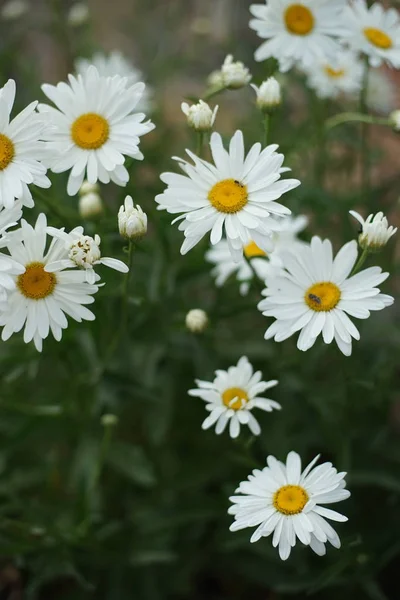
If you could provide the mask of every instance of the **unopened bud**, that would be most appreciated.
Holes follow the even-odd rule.
[[[370,252],[376,252],[381,250],[387,243],[392,236],[397,232],[397,228],[388,225],[387,219],[382,212],[378,212],[376,215],[370,214],[365,221],[360,214],[355,211],[349,211],[352,216],[360,223],[362,228],[358,238],[359,244],[362,249],[368,248]]]
[[[208,315],[204,310],[200,309],[192,309],[187,313],[185,321],[187,327],[191,332],[196,333],[201,333],[207,328],[208,324]]]
[[[87,219],[100,215],[103,211],[103,203],[101,197],[96,193],[92,192],[84,195],[80,197],[79,202],[79,212],[82,218]]]
[[[272,113],[281,103],[281,88],[279,83],[274,77],[270,77],[265,81],[258,87],[252,83],[251,86],[256,91],[257,97],[256,101],[257,105],[262,112],[268,113]]]
[[[248,68],[240,61],[233,62],[233,55],[228,55],[225,59],[221,69],[222,81],[224,87],[231,89],[238,89],[247,85],[250,81],[252,77],[250,73]]]
[[[118,424],[119,420],[117,416],[113,414],[103,414],[101,418],[101,424],[106,427],[115,426]]]
[[[131,196],[126,196],[124,203],[119,209],[118,220],[119,231],[122,236],[128,239],[139,239],[145,235],[147,231],[147,215],[141,208],[139,205],[134,206],[133,201]]]
[[[216,116],[218,110],[218,106],[215,106],[213,111],[207,103],[201,100],[196,104],[190,106],[186,103],[182,103],[181,106],[182,112],[186,115],[189,126],[199,132],[206,132],[211,130],[214,124]]]

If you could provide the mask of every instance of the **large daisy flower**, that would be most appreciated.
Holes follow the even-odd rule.
[[[2,338],[5,342],[12,334],[24,328],[24,342],[28,344],[32,339],[38,351],[42,351],[42,341],[48,337],[50,330],[57,341],[62,338],[62,330],[68,327],[66,315],[79,322],[83,320],[94,320],[94,315],[85,305],[95,302],[92,295],[98,291],[98,285],[89,285],[85,280],[85,273],[77,270],[68,270],[51,273],[46,271],[47,264],[66,257],[65,243],[61,240],[54,237],[46,253],[47,225],[45,214],[40,214],[34,228],[22,218],[21,229],[9,234],[7,246],[10,256],[1,255],[2,259],[12,260],[20,269],[13,277],[13,289],[8,290],[7,301],[0,304],[0,323],[3,327]]]
[[[124,187],[130,178],[124,164],[125,160],[124,155],[141,160],[143,156],[139,149],[140,136],[152,130],[155,126],[149,121],[143,122],[145,115],[134,111],[143,94],[145,87],[144,83],[137,83],[128,87],[126,79],[119,76],[109,77],[101,77],[96,68],[92,66],[83,74],[76,77],[69,75],[69,84],[61,82],[56,86],[44,84],[42,88],[47,97],[56,104],[57,109],[42,103],[38,109],[47,116],[53,127],[47,135],[49,147],[56,154],[50,165],[54,173],[60,173],[71,169],[67,190],[69,195],[77,194],[85,177],[93,184],[100,180],[103,184],[111,181]]]
[[[97,52],[90,59],[82,58],[78,58],[75,62],[75,67],[77,74],[84,75],[92,64],[96,68],[100,76],[107,77],[112,77],[116,75],[126,78],[126,84],[131,85],[143,81],[143,77],[142,72],[138,69],[118,50],[114,50],[108,54]],[[150,95],[147,85],[137,106],[140,111],[148,112],[151,108]]]
[[[299,0],[294,2],[290,0],[267,0],[265,5],[255,4],[250,6],[250,10],[255,18],[250,21],[250,27],[255,30],[260,37],[267,40],[257,50],[255,54],[256,61],[262,61],[274,56],[279,62],[281,71],[286,71],[296,64],[306,69],[311,67],[316,62],[334,58],[341,50],[340,46],[335,37],[344,35],[346,31],[343,16],[343,10],[345,6],[345,0]]]
[[[271,145],[262,150],[259,143],[254,144],[246,158],[242,131],[237,131],[230,141],[229,152],[224,149],[221,136],[216,133],[212,133],[210,145],[215,165],[201,159],[187,149],[187,153],[194,162],[194,166],[181,159],[177,159],[185,175],[166,173],[161,175],[161,180],[169,186],[164,192],[156,197],[160,209],[164,209],[171,213],[183,213],[177,220],[184,219],[178,228],[184,232],[185,240],[181,248],[181,253],[185,254],[191,249],[210,231],[210,240],[213,245],[220,241],[225,230],[227,241],[234,260],[239,261],[243,254],[243,247],[253,241],[264,251],[268,252],[273,249],[272,234],[278,228],[276,219],[272,219],[271,215],[281,217],[290,213],[289,209],[276,202],[282,195],[300,184],[296,179],[280,180],[281,173],[288,169],[282,168],[284,156],[276,152],[278,145]]]
[[[281,408],[280,404],[271,399],[259,396],[267,390],[277,385],[278,380],[262,381],[262,371],[253,372],[253,367],[244,355],[238,362],[237,366],[230,367],[227,371],[221,370],[216,371],[216,378],[211,382],[196,380],[197,388],[189,390],[189,395],[199,397],[206,402],[206,409],[211,414],[203,421],[202,428],[207,429],[216,424],[215,432],[221,435],[229,421],[229,433],[232,438],[238,437],[241,425],[247,425],[254,435],[259,435],[261,431],[260,425],[251,412],[255,407],[268,412]]]
[[[35,111],[37,104],[36,100],[30,104],[10,122],[10,115],[14,104],[16,89],[15,81],[9,80],[0,91],[0,207],[12,208],[16,200],[20,200],[26,207],[32,207],[34,203],[28,185],[33,183],[39,187],[48,188],[52,184],[46,176],[47,169],[41,161],[45,156],[45,143],[41,141],[45,127],[44,119]]]
[[[236,273],[236,279],[240,282],[240,294],[247,295],[254,272],[261,281],[273,278],[282,273],[282,260],[280,256],[282,252],[294,251],[305,243],[297,238],[297,234],[304,229],[307,223],[307,218],[303,216],[294,217],[288,216],[278,222],[279,230],[273,234],[274,250],[267,255],[253,240],[243,248],[244,256],[239,262],[235,262],[232,258],[227,241],[223,239],[206,253],[206,260],[215,265],[211,273],[216,277],[215,282],[218,287],[222,286],[232,274]]]
[[[286,560],[298,539],[319,555],[326,554],[325,543],[329,542],[336,548],[341,547],[339,536],[326,519],[341,522],[348,521],[346,516],[320,505],[334,503],[347,499],[351,493],[345,489],[345,472],[338,473],[331,463],[324,463],[314,468],[318,455],[302,472],[300,455],[293,451],[288,454],[285,464],[270,455],[267,459],[267,466],[261,470],[255,469],[246,481],[240,483],[235,495],[229,499],[234,504],[229,508],[228,513],[234,515],[235,522],[229,527],[231,531],[258,526],[249,541],[253,542],[273,534],[272,545],[279,548],[280,559]]]
[[[394,299],[390,296],[381,293],[377,286],[387,279],[390,273],[383,273],[381,267],[370,267],[352,276],[350,275],[357,259],[357,243],[352,241],[344,245],[333,260],[331,242],[314,236],[310,245],[298,250],[296,254],[288,254],[282,257],[286,271],[281,277],[276,277],[263,294],[268,297],[259,303],[258,308],[265,316],[273,317],[277,320],[266,330],[265,339],[273,338],[277,341],[283,341],[300,330],[297,346],[300,350],[306,351],[313,346],[318,336],[322,333],[324,342],[329,345],[334,338],[340,350],[348,357],[352,352],[352,338],[360,340],[360,333],[348,316],[364,319],[369,318],[371,310],[380,310],[392,304]]]
[[[308,71],[308,83],[311,88],[315,90],[317,95],[322,98],[335,98],[341,94],[351,96],[357,94],[361,89],[363,74],[363,65],[360,59],[352,52],[343,50],[336,59],[330,62],[325,60],[314,64]]]
[[[382,5],[376,2],[369,8],[365,0],[353,0],[352,4],[347,6],[345,12],[345,17],[348,29],[344,36],[345,40],[353,50],[366,54],[369,58],[369,62],[372,66],[377,67],[384,63],[395,68],[400,68],[400,17],[398,11],[392,7],[385,11]]]

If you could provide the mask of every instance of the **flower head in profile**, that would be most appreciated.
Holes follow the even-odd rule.
[[[265,4],[254,4],[250,6],[250,11],[255,18],[250,21],[250,27],[257,32],[258,36],[265,40],[255,53],[255,61],[262,61],[272,57],[276,58],[279,62],[281,71],[286,71],[295,65],[305,69],[311,68],[315,62],[320,62],[325,59],[331,60],[340,53],[341,48],[336,38],[344,35],[346,31],[343,16],[343,10],[345,6],[345,0],[267,0]]]
[[[96,68],[100,76],[105,77],[113,77],[116,75],[125,78],[127,87],[143,81],[143,73],[138,69],[118,50],[114,50],[107,54],[97,51],[90,59],[82,58],[78,58],[75,62],[75,69],[77,74],[84,75],[92,65]],[[142,112],[149,112],[152,107],[150,87],[146,86],[136,108]]]
[[[400,68],[400,17],[398,11],[394,8],[384,9],[381,3],[376,2],[369,8],[365,0],[355,0],[346,7],[344,15],[348,28],[344,36],[344,40],[353,51],[364,53],[372,66],[377,67],[384,63],[395,68]]]
[[[221,82],[223,86],[229,89],[238,89],[247,85],[251,81],[252,77],[247,67],[240,61],[234,61],[233,56],[231,55],[227,55],[221,68],[220,75],[221,73]]]
[[[317,95],[322,98],[335,98],[342,94],[349,96],[354,96],[360,91],[362,83],[363,73],[363,65],[361,60],[353,52],[342,50],[335,59],[329,62],[325,61],[317,62],[307,71],[309,86],[314,89]]]
[[[361,231],[358,238],[359,244],[362,249],[368,248],[370,252],[380,251],[387,243],[392,236],[397,232],[397,228],[388,225],[388,221],[382,212],[379,212],[374,215],[370,214],[365,221],[362,216],[355,211],[351,210],[350,213],[361,225]]]
[[[145,114],[134,112],[146,86],[141,82],[128,87],[126,80],[118,76],[110,77],[101,77],[96,68],[92,66],[83,74],[76,77],[69,75],[69,83],[60,83],[56,86],[45,84],[42,87],[44,93],[58,108],[42,104],[38,108],[54,127],[47,134],[48,145],[55,155],[50,165],[54,173],[58,173],[70,170],[67,191],[70,196],[76,194],[80,188],[85,177],[92,184],[98,182],[107,183],[111,181],[124,187],[130,178],[124,163],[127,156],[140,160],[144,158],[139,149],[140,137],[153,129],[154,125],[149,121],[144,122]]]
[[[177,220],[182,220],[178,228],[184,232],[185,240],[181,248],[181,253],[185,254],[192,248],[210,231],[211,244],[218,244],[225,232],[230,251],[234,260],[239,262],[243,254],[243,247],[253,241],[266,253],[273,249],[272,236],[274,231],[279,229],[276,218],[290,214],[290,210],[277,202],[280,197],[300,184],[296,179],[281,179],[281,174],[288,169],[282,167],[284,156],[276,152],[278,145],[271,145],[262,150],[259,143],[254,144],[246,157],[242,132],[238,130],[230,141],[229,152],[223,147],[222,138],[218,133],[212,133],[210,146],[214,164],[201,159],[187,149],[187,153],[194,163],[193,165],[181,159],[177,159],[184,174],[166,173],[161,175],[162,181],[169,187],[155,198],[160,208],[166,210],[170,213],[181,213]]]
[[[218,105],[211,109],[209,105],[201,99],[199,102],[190,106],[186,103],[182,103],[181,106],[182,112],[186,115],[189,126],[193,128],[195,131],[202,132],[207,132],[211,130],[214,124],[218,109]]]
[[[143,211],[139,205],[134,205],[133,200],[131,196],[126,196],[124,203],[120,208],[118,214],[118,223],[120,235],[125,238],[130,239],[140,239],[147,233],[147,214]]]
[[[50,181],[46,176],[47,167],[42,162],[46,156],[46,147],[44,142],[42,141],[46,126],[44,120],[35,110],[37,102],[32,102],[24,110],[10,121],[10,117],[16,95],[16,85],[14,80],[9,80],[0,90],[0,207],[11,208],[17,200],[21,200],[24,206],[32,207],[34,203],[28,185],[34,184],[42,188],[47,188],[51,185]]]
[[[294,254],[289,253],[283,256],[283,262],[286,272],[281,276],[276,278],[264,292],[266,298],[259,303],[258,307],[264,316],[276,318],[265,334],[265,339],[273,338],[279,343],[300,330],[297,346],[300,350],[306,351],[313,346],[317,338],[321,333],[325,343],[330,344],[334,339],[344,355],[349,356],[352,351],[352,338],[359,340],[361,335],[349,316],[364,319],[369,318],[371,310],[381,310],[394,302],[392,297],[381,293],[377,286],[387,279],[390,273],[383,273],[381,267],[370,267],[351,276],[352,271],[357,259],[357,243],[352,241],[344,245],[333,260],[332,243],[314,236],[310,244],[299,250]]]
[[[261,431],[260,425],[251,411],[256,408],[269,412],[281,408],[280,404],[268,398],[261,396],[265,391],[277,385],[279,381],[273,380],[267,382],[261,381],[262,377],[261,371],[255,372],[247,357],[243,356],[238,362],[237,366],[230,367],[227,371],[221,370],[216,371],[216,376],[213,382],[196,380],[197,388],[189,390],[189,395],[199,397],[206,402],[206,409],[211,414],[203,421],[202,428],[207,429],[215,425],[216,434],[221,434],[229,423],[229,433],[232,438],[238,437],[241,425],[247,425],[254,435],[259,435]]]
[[[271,455],[267,457],[267,466],[261,470],[256,469],[249,475],[247,480],[240,483],[235,495],[230,498],[232,505],[227,512],[234,516],[234,521],[230,527],[231,532],[251,527],[257,527],[249,541],[254,542],[273,534],[272,545],[279,548],[279,555],[282,560],[287,560],[298,539],[303,544],[310,547],[317,554],[323,556],[326,552],[326,542],[339,549],[341,544],[338,535],[326,519],[339,522],[347,522],[347,517],[322,505],[343,501],[351,495],[345,488],[345,472],[339,472],[329,462],[314,466],[320,456],[315,457],[302,472],[301,457],[292,450],[287,456],[286,465]]]
[[[75,270],[61,270],[56,273],[48,272],[46,267],[50,263],[68,258],[64,242],[57,238],[53,239],[47,251],[47,224],[45,215],[40,213],[34,228],[22,219],[21,228],[7,235],[7,248],[9,255],[1,254],[19,267],[19,273],[13,275],[14,288],[7,290],[7,298],[0,306],[0,325],[3,326],[2,339],[6,341],[15,333],[24,329],[24,342],[27,343],[33,340],[37,350],[41,352],[43,340],[51,333],[57,341],[61,340],[62,330],[68,327],[66,315],[79,322],[83,320],[94,320],[95,315],[85,306],[94,302],[93,294],[98,291],[98,286],[87,284],[85,273]]]
[[[250,288],[250,283],[255,274],[261,281],[272,280],[283,272],[283,263],[281,257],[282,252],[294,252],[306,243],[297,238],[297,234],[304,229],[308,219],[304,216],[294,217],[290,216],[281,219],[278,223],[279,230],[275,231],[273,235],[274,248],[268,255],[252,241],[243,248],[244,256],[240,262],[235,262],[232,258],[227,241],[224,239],[206,252],[206,260],[215,265],[212,272],[216,279],[215,283],[219,287],[223,285],[232,274],[236,274],[236,278],[240,283],[240,293],[245,296]],[[251,261],[251,267],[248,262]]]
[[[252,83],[251,86],[255,91],[257,95],[257,105],[262,112],[270,113],[274,111],[281,103],[281,87],[278,81],[274,77],[270,77],[258,87]]]
[[[79,226],[73,229],[70,233],[51,227],[47,228],[48,232],[56,238],[58,238],[64,242],[67,257],[54,261],[49,261],[46,267],[46,271],[50,273],[55,273],[61,270],[71,268],[79,268],[84,270],[86,275],[86,281],[91,284],[94,284],[97,278],[94,267],[101,264],[126,274],[129,270],[126,264],[117,259],[101,256],[100,246],[101,240],[97,234],[93,237],[84,234],[84,228]]]

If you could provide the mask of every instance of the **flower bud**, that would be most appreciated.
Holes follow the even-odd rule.
[[[248,68],[240,61],[234,62],[232,55],[228,55],[225,59],[221,69],[222,80],[224,87],[231,89],[238,89],[247,85],[250,81],[252,77],[250,73]]]
[[[193,333],[201,333],[207,328],[208,324],[208,315],[204,310],[200,309],[192,309],[187,313],[185,321],[187,328]]]
[[[370,252],[376,252],[381,250],[387,243],[390,238],[397,232],[397,228],[388,225],[387,219],[382,212],[378,212],[375,216],[371,213],[365,221],[356,211],[349,211],[352,216],[360,223],[362,228],[358,238],[359,244],[362,249],[368,248]]]
[[[390,123],[393,128],[395,132],[400,132],[400,110],[395,110],[390,114],[389,119]]]
[[[216,116],[218,110],[218,106],[215,106],[213,111],[207,103],[201,100],[196,104],[190,106],[186,103],[182,103],[181,106],[182,111],[187,117],[187,121],[190,126],[198,132],[206,132],[211,130],[214,124]]]
[[[4,4],[0,11],[0,16],[2,20],[9,21],[15,20],[19,18],[25,14],[29,8],[27,2],[24,0],[10,0]]]
[[[89,9],[86,3],[80,2],[76,2],[78,3],[73,4],[70,9],[67,17],[67,21],[69,25],[73,27],[80,26],[87,22],[89,18]]]
[[[84,195],[80,197],[79,202],[79,212],[81,217],[86,219],[98,216],[103,212],[103,204],[101,198],[97,193],[92,192]]]
[[[128,239],[139,239],[145,235],[147,231],[147,215],[143,211],[139,205],[134,206],[133,201],[131,196],[126,196],[124,203],[119,209],[118,220],[119,231],[122,236]]]
[[[94,193],[98,194],[100,193],[100,189],[98,184],[96,183],[94,184],[90,183],[86,180],[84,180],[79,190],[79,195],[82,196],[90,193]]]
[[[117,416],[113,414],[103,414],[101,418],[101,424],[106,427],[115,426],[118,424],[119,420]]]
[[[257,96],[257,100],[256,101],[257,105],[262,112],[268,113],[272,113],[281,103],[281,88],[279,83],[273,76],[264,81],[259,88],[256,85],[252,84],[251,85],[256,92]]]
[[[207,83],[209,87],[217,89],[218,88],[223,88],[224,86],[223,76],[221,70],[215,70],[209,75],[207,79]]]

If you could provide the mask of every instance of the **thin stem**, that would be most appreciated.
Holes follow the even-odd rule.
[[[339,125],[351,122],[359,122],[367,124],[390,126],[390,122],[388,118],[380,118],[365,114],[356,113],[352,112],[343,112],[345,113],[340,113],[330,118],[325,121],[325,129],[329,130]]]
[[[121,333],[126,330],[127,325],[128,321],[128,314],[129,292],[129,285],[132,268],[134,248],[134,244],[132,240],[129,240],[128,251],[128,268],[129,270],[124,281],[124,284],[122,294],[122,303],[121,312],[122,316],[121,321],[121,327],[120,329]]]
[[[360,270],[364,263],[369,253],[369,249],[367,246],[363,251],[353,269],[351,272],[350,276],[354,275],[355,274]]]
[[[203,147],[204,137],[204,132],[200,131],[198,131],[197,134],[197,143],[196,152],[197,156],[201,158],[202,156]]]
[[[223,87],[211,88],[205,92],[202,98],[205,101],[213,97],[226,90],[226,88],[224,85]]]
[[[368,134],[368,129],[365,122],[361,122],[360,139],[360,147],[361,169],[361,186],[360,193],[362,201],[366,200],[368,204],[370,189],[370,168]],[[365,115],[368,113],[366,101],[367,101],[368,82],[369,72],[369,64],[368,57],[365,58],[363,81],[360,96],[360,112]]]
[[[263,124],[263,147],[265,148],[268,144],[268,139],[270,130],[271,122],[271,115],[267,113],[264,115]]]

